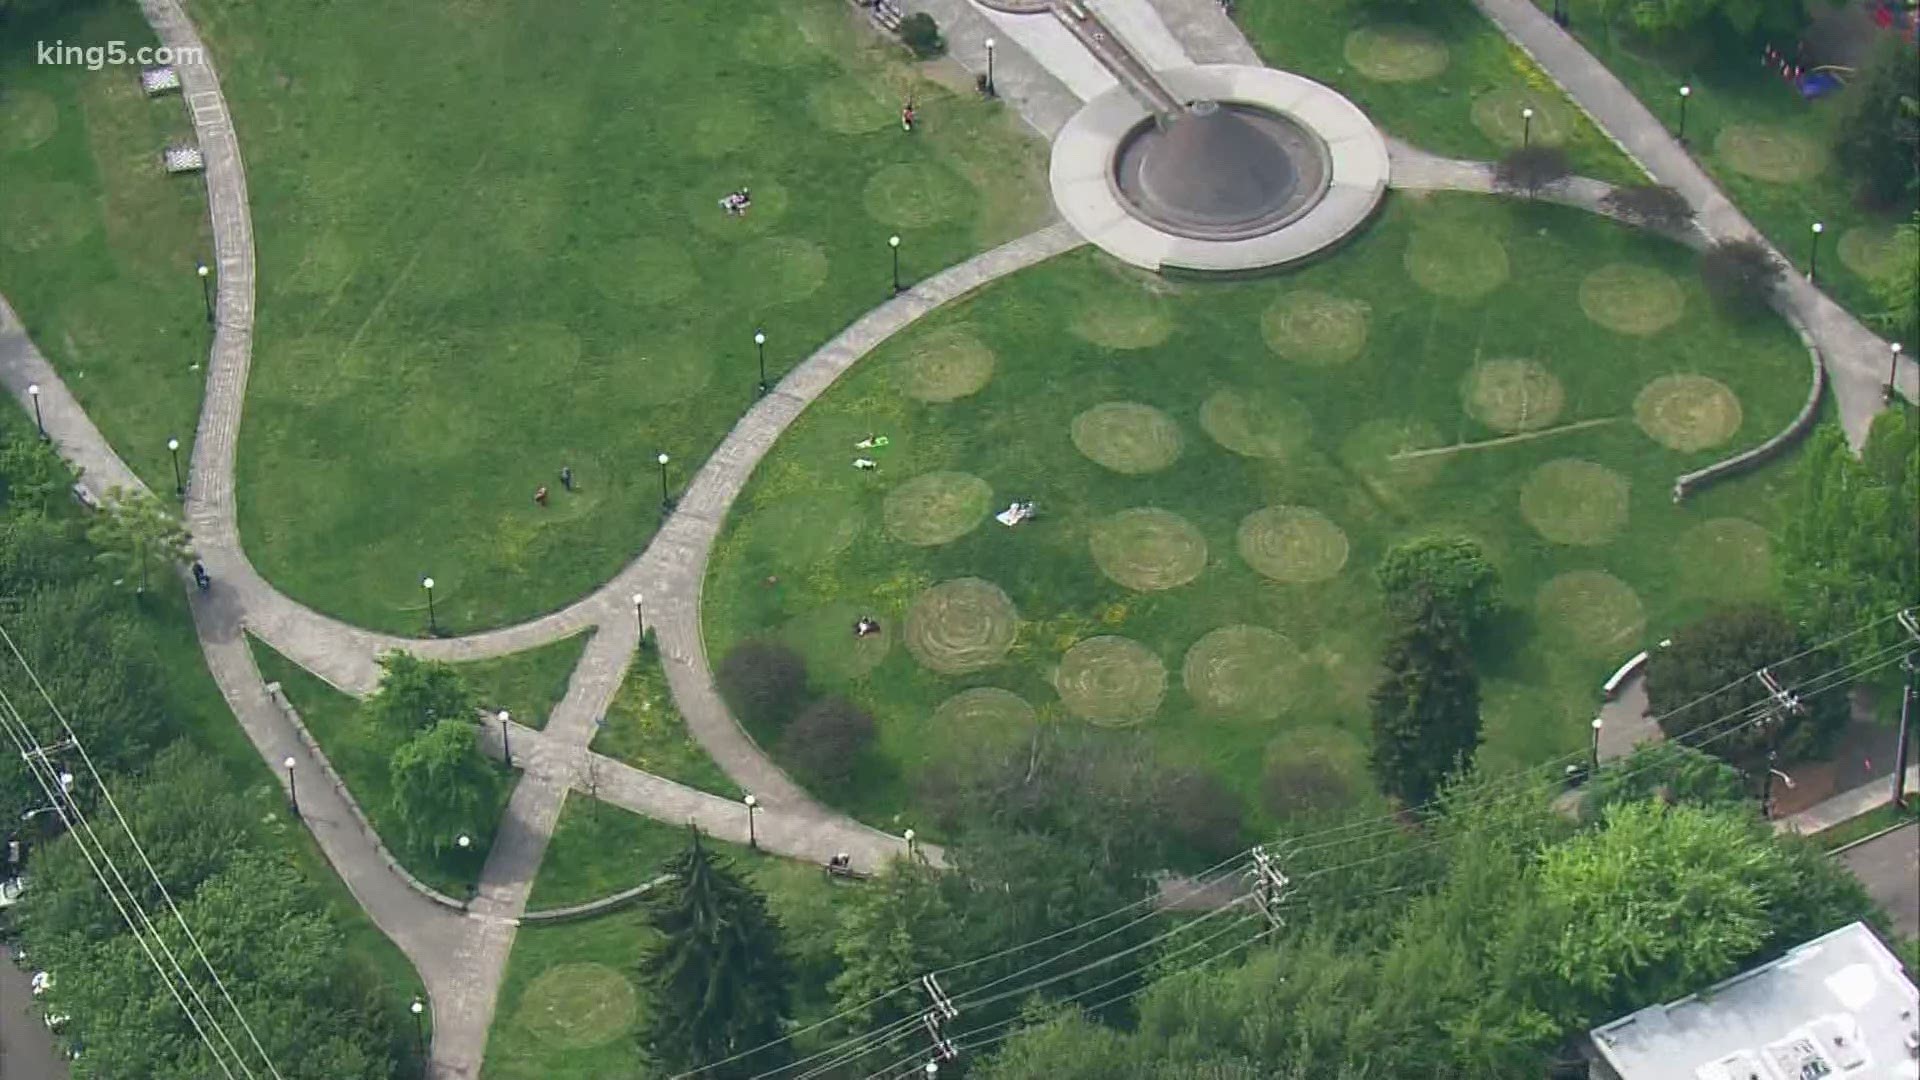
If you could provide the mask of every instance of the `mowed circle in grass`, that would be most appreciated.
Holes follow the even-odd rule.
[[[547,1046],[582,1049],[608,1044],[631,1030],[637,1018],[637,997],[631,982],[617,970],[601,963],[581,962],[552,966],[536,978],[522,994],[517,1016],[518,1023]]]
[[[1090,545],[1095,562],[1108,578],[1133,590],[1150,591],[1169,589],[1191,582],[1206,568],[1207,545],[1199,530],[1179,515],[1158,508],[1143,507],[1125,510],[1093,523],[1090,530]]]
[[[50,96],[38,90],[10,88],[5,95],[0,95],[0,149],[12,151],[29,151],[45,143],[59,128],[58,108]]]
[[[1562,640],[1582,655],[1597,658],[1623,657],[1633,652],[1645,628],[1645,613],[1638,595],[1620,579],[1601,571],[1585,570],[1562,573],[1545,583],[1535,596],[1536,615],[1553,636]]]
[[[1510,274],[1510,265],[1506,250],[1499,238],[1482,228],[1434,225],[1413,229],[1404,258],[1404,265],[1416,284],[1430,293],[1456,299],[1473,299],[1486,295],[1507,281]]]
[[[855,624],[874,612],[852,601],[842,600],[803,613],[790,620],[781,631],[780,637],[803,655],[811,677],[845,683],[863,676],[885,660],[897,636],[897,629],[890,620],[880,620],[880,630],[864,635],[855,635]]]
[[[1707,520],[1692,527],[1682,534],[1673,550],[1683,585],[1697,592],[1754,594],[1767,592],[1772,580],[1771,539],[1765,528],[1743,518],[1726,517]]]
[[[986,517],[992,495],[990,486],[982,479],[964,472],[936,471],[916,476],[891,490],[884,501],[884,521],[887,532],[898,540],[916,546],[933,546],[947,543],[972,531]]]
[[[1679,320],[1684,310],[1684,296],[1677,281],[1659,269],[1630,263],[1612,263],[1595,270],[1583,279],[1579,292],[1580,305],[1587,316],[1600,325],[1624,334],[1646,336],[1656,334]]]
[[[962,691],[944,701],[933,712],[934,727],[970,742],[1003,740],[1029,732],[1036,723],[1036,711],[1027,701],[1015,693],[996,687],[977,687]]]
[[[1470,371],[1463,385],[1463,396],[1468,413],[1495,431],[1511,433],[1535,430],[1549,426],[1558,418],[1564,405],[1564,391],[1559,380],[1537,362],[1513,357],[1481,362]]]
[[[831,557],[846,549],[860,534],[864,516],[851,494],[844,492],[824,493],[809,492],[783,497],[751,511],[754,542],[772,562],[781,567],[802,567]]]
[[[999,662],[1013,643],[1019,616],[1010,598],[998,586],[978,578],[961,578],[934,585],[915,598],[907,613],[904,638],[909,650],[922,665],[938,673],[959,674],[983,669]]]
[[[1519,494],[1522,515],[1543,537],[1561,544],[1588,546],[1603,544],[1613,539],[1627,523],[1629,482],[1623,475],[1593,462],[1575,459],[1560,459],[1540,465],[1526,479]]]
[[[1154,347],[1164,342],[1171,336],[1173,321],[1166,300],[1142,289],[1129,293],[1116,293],[1109,290],[1096,299],[1085,301],[1076,310],[1070,325],[1072,332],[1086,340],[1109,349],[1126,350]]]
[[[1224,389],[1211,394],[1201,407],[1199,417],[1201,428],[1224,448],[1242,456],[1278,459],[1292,455],[1306,445],[1311,433],[1310,413],[1301,403],[1272,392]]]
[[[0,190],[0,212],[10,219],[9,227],[0,231],[0,245],[22,254],[67,247],[77,243],[91,231],[97,210],[97,200],[78,184],[64,181],[21,181],[10,179]]]
[[[622,393],[643,404],[664,404],[689,398],[704,388],[714,375],[711,348],[683,340],[665,340],[631,349],[619,364],[623,385]]]
[[[1678,451],[1693,452],[1721,445],[1731,439],[1741,426],[1743,413],[1738,399],[1726,385],[1712,378],[1690,374],[1676,374],[1657,377],[1636,396],[1634,407],[1636,422],[1647,435],[1663,445]]]
[[[819,126],[840,134],[857,135],[883,129],[898,120],[895,104],[883,98],[865,83],[848,79],[835,79],[815,86],[807,95],[808,112]]]
[[[1237,532],[1237,545],[1242,558],[1259,573],[1273,580],[1291,584],[1302,584],[1326,580],[1337,575],[1346,563],[1350,551],[1346,534],[1323,514],[1309,508],[1297,506],[1276,506],[1260,509],[1244,518]]]
[[[735,255],[733,261],[735,280],[752,282],[756,296],[768,302],[778,303],[801,300],[815,292],[825,282],[828,271],[828,258],[819,243],[792,237],[767,237],[744,244]]]
[[[1714,144],[1715,153],[1732,168],[1755,179],[1773,183],[1788,184],[1812,178],[1825,170],[1827,162],[1826,150],[1812,137],[1782,128],[1763,125],[1728,125],[1720,130]]]
[[[724,238],[758,235],[769,231],[783,219],[789,207],[790,197],[785,187],[769,177],[755,175],[749,172],[732,174],[718,173],[709,175],[705,182],[691,186],[683,199],[686,215],[702,230]],[[743,187],[748,189],[752,204],[747,212],[739,215],[731,214],[720,207],[720,199]]]
[[[1216,714],[1270,720],[1281,713],[1289,683],[1298,673],[1300,657],[1288,638],[1271,629],[1248,625],[1222,627],[1206,634],[1187,651],[1182,672],[1186,690],[1205,711]]]
[[[1541,145],[1560,145],[1570,136],[1575,120],[1572,110],[1553,91],[1543,93],[1520,87],[1505,87],[1485,93],[1474,100],[1471,109],[1472,122],[1494,142],[1507,147],[1519,147],[1528,142]],[[1527,108],[1533,110],[1530,124],[1524,112]]]
[[[972,205],[974,195],[965,181],[945,167],[929,163],[905,163],[886,166],[871,177],[865,189],[865,205],[870,216],[883,224],[901,228],[922,227],[950,219]]]
[[[1135,402],[1106,402],[1078,414],[1071,423],[1070,434],[1075,447],[1087,458],[1111,470],[1125,474],[1143,474],[1165,469],[1178,458],[1182,447],[1182,437],[1177,423],[1164,412],[1151,406]]]
[[[1350,33],[1344,43],[1343,56],[1363,77],[1382,82],[1407,82],[1432,78],[1445,70],[1449,61],[1448,48],[1436,35],[1422,28],[1400,23],[1388,23],[1363,27]]]
[[[1841,235],[1837,245],[1838,254],[1842,262],[1856,273],[1869,278],[1885,277],[1896,269],[1899,255],[1898,235],[1892,226],[1862,225],[1849,229]]]
[[[1444,440],[1437,428],[1427,421],[1414,419],[1381,419],[1364,422],[1342,442],[1341,454],[1351,468],[1376,488],[1406,488],[1424,486],[1437,477],[1448,459],[1445,453],[1420,454],[1421,451],[1441,448]]]
[[[820,49],[810,37],[780,12],[766,12],[750,16],[740,21],[736,36],[737,54],[750,63],[773,67],[789,67],[811,62],[821,57]]]
[[[1365,301],[1311,289],[1301,289],[1283,293],[1267,307],[1262,316],[1263,336],[1270,348],[1280,356],[1305,363],[1327,365],[1346,362],[1360,354],[1365,347],[1371,308]]]
[[[913,353],[895,368],[896,382],[900,390],[908,396],[924,402],[943,403],[972,395],[985,387],[995,373],[996,359],[991,349],[973,335],[961,328],[945,328],[923,336],[913,347]]]
[[[1166,689],[1166,669],[1159,657],[1138,642],[1120,636],[1104,636],[1082,640],[1065,653],[1054,676],[1056,689],[1069,713],[1100,726],[1130,726],[1142,722],[1157,713]]]

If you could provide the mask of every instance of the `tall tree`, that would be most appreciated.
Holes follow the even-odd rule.
[[[1469,764],[1480,740],[1480,698],[1477,674],[1463,626],[1427,589],[1420,589],[1405,612],[1384,657],[1385,675],[1372,693],[1372,768],[1383,791],[1411,807],[1429,803],[1447,778]]]
[[[889,863],[869,884],[844,901],[835,946],[842,968],[831,984],[836,1013],[844,1013],[846,1027],[856,1032],[891,1023],[925,1007],[919,998],[888,993],[911,979],[957,960],[952,944],[958,916],[945,899],[938,871],[919,861],[897,859]]]
[[[1920,212],[1916,212],[1910,221],[1895,228],[1892,254],[1881,271],[1869,277],[1869,285],[1885,308],[1874,317],[1896,341],[1920,343]],[[1915,113],[1920,116],[1920,99],[1912,102]]]
[[[1777,750],[1784,762],[1820,753],[1849,716],[1844,681],[1814,680],[1835,668],[1832,656],[1823,650],[1809,650],[1803,636],[1783,613],[1765,604],[1720,608],[1676,631],[1671,646],[1654,651],[1648,663],[1646,681],[1649,704],[1665,734],[1751,771],[1763,767],[1768,752]],[[1808,688],[1801,696],[1804,712],[1785,712],[1776,719],[1757,722],[1771,694],[1756,675],[1765,666],[1785,689]]]
[[[1920,193],[1920,108],[1915,105],[1920,93],[1920,53],[1899,34],[1883,34],[1859,76],[1841,97],[1841,112],[1833,130],[1834,160],[1846,163],[1850,177],[1868,200],[1883,204],[1910,204]]]
[[[446,719],[413,736],[395,751],[390,765],[394,806],[403,828],[413,843],[438,851],[447,850],[463,834],[480,843],[491,831],[490,814],[499,780],[492,766],[479,749],[477,724],[465,719]]]
[[[476,718],[480,698],[457,667],[447,662],[420,658],[396,649],[380,656],[382,674],[379,689],[362,704],[363,715],[374,724],[395,732],[409,732],[432,727],[442,720],[455,719],[470,722]]]
[[[151,493],[116,487],[107,491],[100,516],[88,531],[88,538],[101,550],[98,559],[124,567],[124,576],[137,578],[137,591],[144,593],[149,584],[149,568],[184,562],[192,557],[192,549],[187,532],[177,517]]]
[[[1476,627],[1498,611],[1501,600],[1499,574],[1476,541],[1463,537],[1447,536],[1421,536],[1390,547],[1374,573],[1386,595],[1389,608],[1413,618],[1428,599],[1469,628]]]
[[[703,844],[698,831],[690,827],[689,845],[664,866],[672,879],[646,900],[647,918],[660,937],[642,956],[637,974],[651,998],[639,1040],[656,1062],[675,1071],[712,1065],[701,1074],[722,1080],[758,1075],[783,1063],[790,1052],[784,1042],[726,1065],[719,1062],[778,1039],[789,1004],[788,967],[779,927],[769,913],[764,898]]]

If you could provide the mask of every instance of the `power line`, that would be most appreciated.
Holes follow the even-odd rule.
[[[221,977],[210,961],[196,934],[188,924],[127,820],[105,779],[95,766],[82,741],[43,684],[4,625],[0,623],[0,636],[17,662],[26,673],[43,701],[56,719],[111,810],[114,817],[189,943],[229,1009],[238,1020],[254,1050],[275,1080],[284,1080]],[[246,1075],[253,1076],[243,1057],[227,1038],[223,1028],[216,1026]]]

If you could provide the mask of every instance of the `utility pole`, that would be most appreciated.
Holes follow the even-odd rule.
[[[1913,707],[1916,695],[1920,690],[1920,618],[1916,618],[1915,609],[1909,608],[1900,612],[1896,618],[1912,639],[1915,647],[1909,650],[1904,659],[1904,665],[1907,676],[1903,693],[1895,755],[1892,802],[1895,807],[1904,809],[1906,805],[1904,785],[1910,746]]]
[[[1780,775],[1791,789],[1793,781],[1775,767],[1781,725],[1788,715],[1804,715],[1808,707],[1792,691],[1783,687],[1768,667],[1763,667],[1756,672],[1756,677],[1766,689],[1772,699],[1773,705],[1763,722],[1769,733],[1769,745],[1762,777],[1761,806],[1763,817],[1771,819],[1773,813],[1772,794],[1773,778]]]
[[[945,1024],[957,1018],[959,1012],[938,982],[934,974],[930,973],[921,977],[921,987],[928,996],[930,1005],[921,1018],[928,1033],[935,1061],[952,1061],[958,1056],[958,1050],[944,1034],[943,1029]]]
[[[1290,881],[1279,869],[1265,847],[1253,848],[1253,859],[1256,878],[1252,895],[1255,903],[1273,928],[1278,929],[1283,922],[1280,912],[1280,905]]]

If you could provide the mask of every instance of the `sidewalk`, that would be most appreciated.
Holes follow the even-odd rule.
[[[1866,813],[1891,801],[1892,776],[1888,775],[1861,785],[1798,813],[1776,820],[1774,824],[1776,831],[1812,835]],[[1907,769],[1905,790],[1912,795],[1920,785],[1920,764]]]

